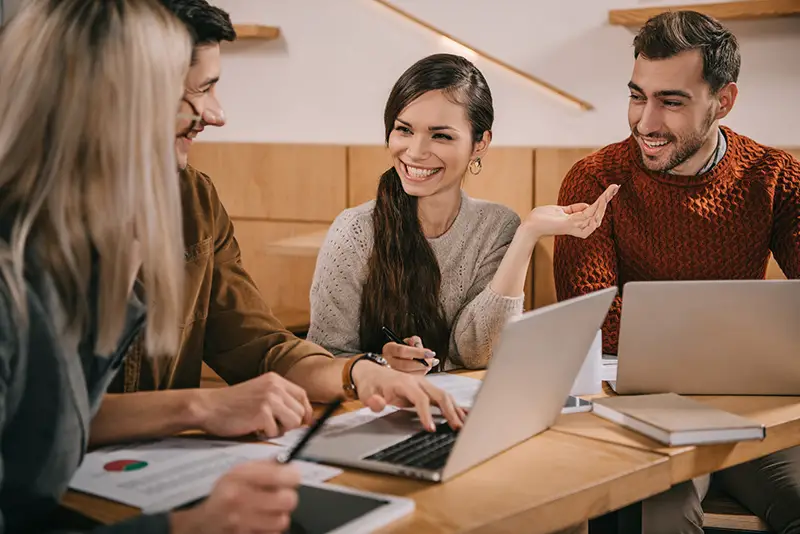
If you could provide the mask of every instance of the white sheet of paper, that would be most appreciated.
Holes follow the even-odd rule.
[[[282,451],[283,447],[258,443],[242,443],[227,441],[184,438],[170,438],[148,443],[103,448],[87,454],[83,462],[70,483],[70,488],[140,508],[147,513],[161,512],[192,502],[209,494],[217,480],[232,467],[248,461],[272,458]],[[341,469],[295,460],[304,481],[321,482],[341,474]]]
[[[471,408],[475,397],[483,381],[477,379],[453,374],[442,373],[427,376],[427,379],[435,386],[449,393],[458,405],[464,408]]]
[[[364,408],[333,417],[327,420],[320,430],[316,433],[313,439],[317,439],[323,436],[328,436],[369,422],[377,418],[392,413],[398,409],[388,405],[385,409],[377,413],[368,408]],[[288,448],[293,447],[305,434],[308,427],[303,427],[286,432],[283,436],[267,440],[271,443]]]

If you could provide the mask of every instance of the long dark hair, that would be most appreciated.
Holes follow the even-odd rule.
[[[390,168],[380,177],[373,217],[374,245],[368,264],[368,274],[362,293],[360,313],[360,344],[363,351],[380,352],[387,341],[380,328],[386,325],[403,338],[416,335],[421,337],[425,346],[436,352],[442,367],[448,355],[450,332],[440,301],[441,273],[435,255],[422,230],[418,217],[417,198],[406,194],[395,168]],[[465,108],[474,142],[480,141],[485,131],[491,131],[494,115],[491,92],[482,73],[464,57],[448,54],[435,54],[422,59],[405,71],[395,84],[389,96],[384,112],[385,134],[387,145],[397,117],[410,103],[429,91],[442,90],[449,99]]]

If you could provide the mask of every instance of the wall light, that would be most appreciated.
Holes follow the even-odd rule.
[[[405,11],[392,4],[387,0],[373,0],[408,20],[437,34],[450,46],[460,51],[459,53],[469,59],[480,57],[520,76],[533,83],[550,94],[558,97],[562,100],[583,110],[592,110],[595,106],[559,88],[493,56],[477,49]]]

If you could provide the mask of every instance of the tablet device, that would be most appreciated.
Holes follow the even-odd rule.
[[[355,534],[372,532],[414,511],[415,505],[411,499],[382,494],[367,492],[331,484],[304,483],[298,487],[298,505],[291,517],[291,524],[287,534]]]

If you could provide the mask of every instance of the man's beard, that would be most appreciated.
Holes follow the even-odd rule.
[[[681,165],[696,155],[706,141],[710,130],[714,122],[714,109],[709,107],[709,111],[701,128],[687,135],[681,137],[677,137],[669,133],[661,134],[651,134],[646,137],[650,138],[663,139],[669,141],[676,149],[674,155],[664,164],[656,168],[651,167],[652,161],[647,158],[643,151],[640,150],[640,156],[645,167],[653,171],[660,172],[668,172]],[[635,137],[640,138],[641,136],[634,126],[632,133]]]

